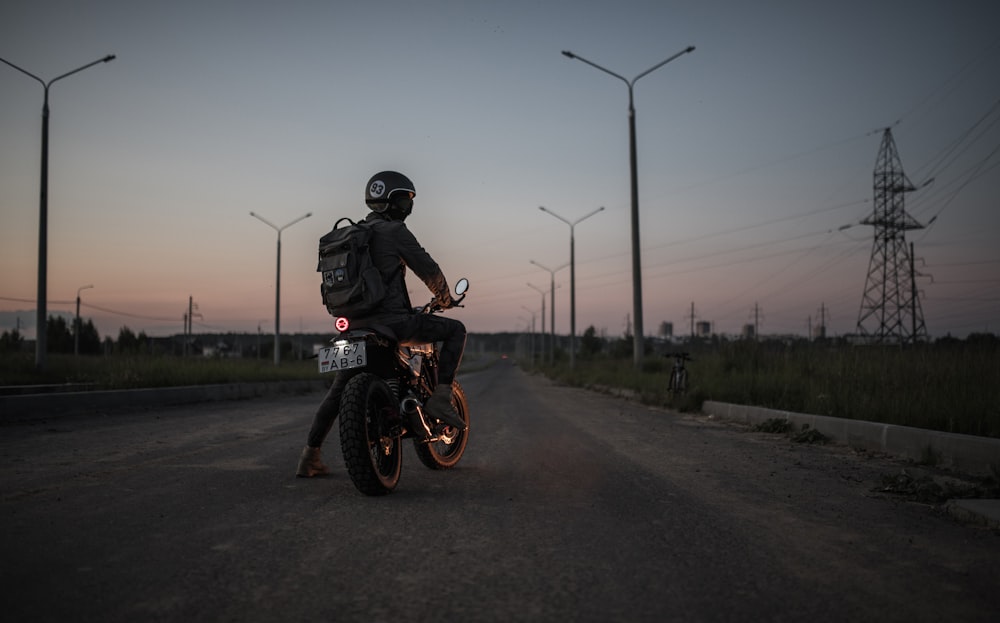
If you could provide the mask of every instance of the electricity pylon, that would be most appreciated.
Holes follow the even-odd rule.
[[[927,335],[916,287],[912,253],[905,240],[905,230],[923,229],[922,225],[904,211],[904,194],[916,190],[904,173],[890,128],[885,128],[874,171],[874,214],[861,222],[875,227],[874,241],[865,288],[857,325],[857,333],[869,343],[915,343],[920,339],[926,339]]]

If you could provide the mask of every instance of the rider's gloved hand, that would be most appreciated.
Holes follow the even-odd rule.
[[[437,298],[437,304],[443,309],[449,309],[455,305],[455,301],[449,292],[446,291],[443,296]]]

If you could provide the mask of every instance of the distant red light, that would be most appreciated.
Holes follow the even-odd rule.
[[[335,321],[335,328],[340,332],[344,332],[348,330],[349,326],[349,320],[344,317],[338,317]]]

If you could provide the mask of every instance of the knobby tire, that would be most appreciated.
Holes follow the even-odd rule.
[[[389,387],[381,378],[369,373],[362,373],[351,379],[346,386],[341,401],[339,415],[339,429],[344,460],[352,482],[361,493],[372,496],[389,494],[398,484],[401,471],[402,453],[399,436],[393,436],[388,417],[396,407],[395,400]]]

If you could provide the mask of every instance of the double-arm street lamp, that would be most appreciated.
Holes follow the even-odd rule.
[[[635,367],[640,368],[644,348],[642,304],[641,271],[639,236],[639,226],[635,114],[633,99],[633,88],[638,79],[652,72],[675,59],[694,50],[694,46],[690,46],[636,76],[631,81],[618,74],[568,51],[562,51],[563,55],[571,59],[576,59],[625,82],[628,88],[629,102],[630,167],[631,173],[631,233],[633,281],[634,349],[633,358]]]
[[[571,316],[570,365],[571,369],[575,367],[575,339],[576,335],[575,314],[575,242],[574,231],[575,225],[605,209],[603,206],[574,221],[570,221],[548,209],[543,206],[539,206],[540,210],[547,213],[569,225],[570,229],[570,278]]]
[[[37,81],[43,86],[44,94],[42,116],[40,194],[39,213],[38,279],[36,309],[36,351],[35,364],[37,369],[44,369],[46,364],[47,338],[47,196],[48,176],[49,88],[57,81],[82,71],[96,64],[109,62],[115,59],[115,55],[109,55],[92,62],[56,77],[47,82],[22,68],[0,57],[0,61]]]
[[[275,312],[274,353],[274,365],[280,365],[280,282],[281,260],[281,232],[292,225],[311,216],[311,212],[301,216],[281,227],[276,226],[251,210],[250,215],[260,220],[272,228],[277,232],[277,254]]]
[[[555,346],[554,315],[554,296],[555,284],[554,277],[555,273],[562,269],[568,267],[569,263],[560,266],[554,269],[551,269],[533,260],[529,260],[530,263],[549,272],[551,280],[550,283],[550,335],[549,354],[550,364],[554,364],[555,360],[554,356]]]

